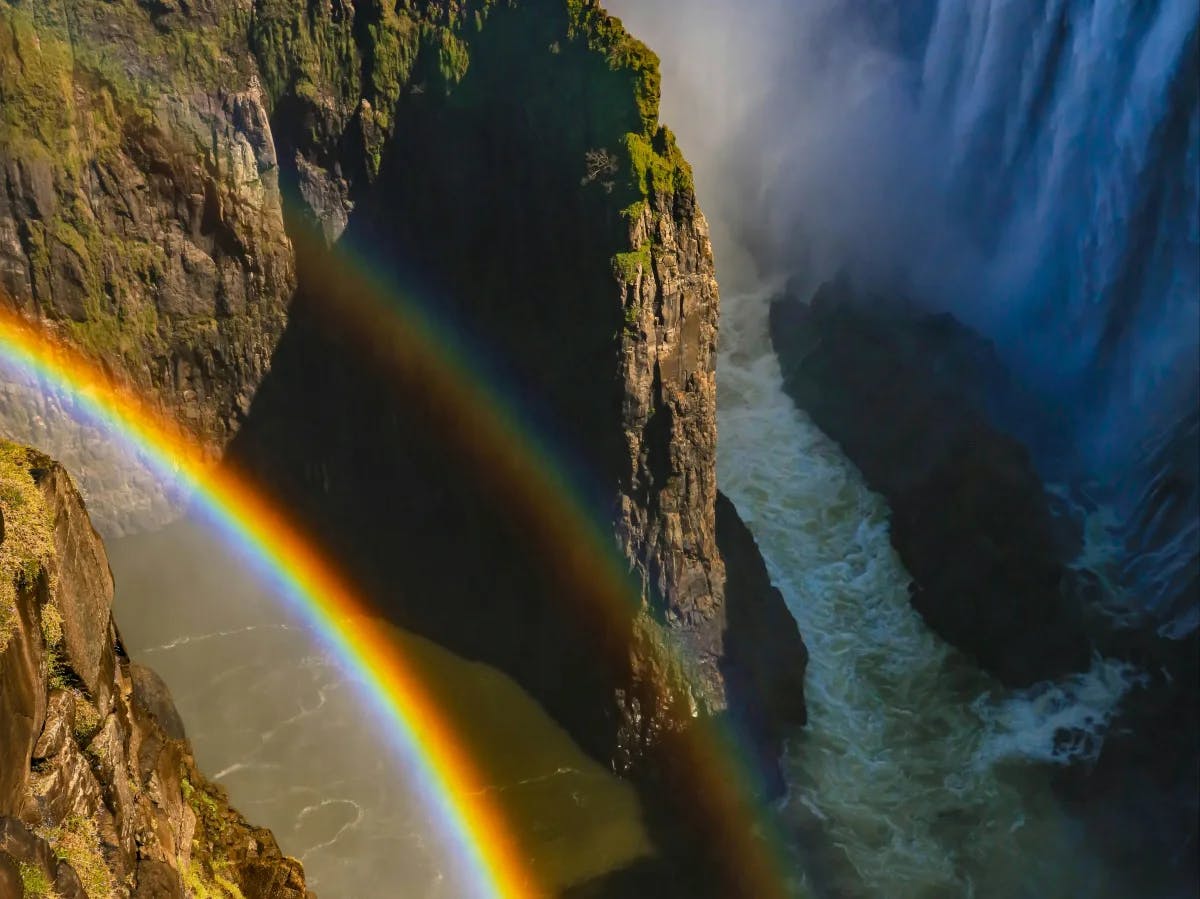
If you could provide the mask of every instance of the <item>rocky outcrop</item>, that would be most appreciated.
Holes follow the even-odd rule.
[[[789,725],[804,724],[808,718],[804,692],[796,687],[803,683],[808,657],[798,626],[778,589],[771,583],[769,573],[753,536],[729,498],[719,492],[716,507],[717,542],[726,567],[726,613],[725,654],[720,664],[731,693],[733,713],[747,721],[742,731],[763,736],[755,749],[778,758]],[[769,759],[762,759],[758,769],[770,775],[776,772]],[[765,785],[768,794],[783,792],[783,783]]]
[[[286,193],[299,198],[291,223],[300,246],[300,288],[288,332],[234,452],[315,523],[402,623],[513,673],[593,751],[623,772],[647,771],[661,736],[729,707],[721,661],[726,654],[725,572],[716,536],[714,349],[719,308],[708,227],[696,204],[690,170],[658,115],[658,60],[594,3],[532,0],[520,3],[314,5],[263,3],[250,33],[269,93]],[[441,377],[476,390],[474,402],[506,405],[526,455],[552,446],[540,483],[516,489],[475,444],[469,405],[448,408]],[[554,540],[556,505],[582,509],[607,564],[625,569],[625,608],[584,580]],[[414,320],[434,321],[426,336],[451,372],[427,371],[410,344]],[[784,691],[801,692],[796,665],[760,675]],[[397,545],[408,551],[399,581],[394,565]],[[362,322],[363,296],[374,307]]]
[[[1071,529],[1054,516],[1050,499],[1025,447],[990,423],[986,409],[1004,376],[990,346],[948,317],[920,315],[876,299],[858,301],[846,281],[824,285],[809,305],[793,295],[774,304],[771,311],[771,334],[783,368],[786,388],[799,407],[840,444],[871,487],[886,497],[892,509],[891,539],[913,579],[912,603],[933,629],[1008,684],[1025,685],[1089,667],[1091,653],[1080,602],[1069,582],[1066,563],[1073,553]]]
[[[294,287],[293,255],[283,224],[275,151],[263,94],[244,36],[251,13],[241,2],[152,3],[49,0],[36,3],[0,2],[0,302],[91,353],[186,426],[216,454],[236,430],[270,361]],[[165,504],[149,478],[125,476],[106,452],[108,441],[98,431],[79,442],[75,426],[58,426],[63,414],[35,388],[7,390],[0,405],[6,433],[63,453],[64,461],[88,473],[89,500],[105,520],[130,526],[128,508]],[[164,518],[163,509],[150,509],[152,521]]]
[[[225,794],[198,771],[168,692],[152,674],[129,663],[110,613],[113,585],[103,546],[68,475],[61,467],[35,452],[0,443],[0,509],[6,526],[0,548],[0,751],[0,895],[22,899],[96,899],[115,896],[307,899],[301,864],[282,856],[270,832],[254,828],[229,807]]]

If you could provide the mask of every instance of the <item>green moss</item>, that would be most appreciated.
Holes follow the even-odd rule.
[[[569,16],[569,38],[582,38],[590,49],[602,55],[611,70],[626,72],[630,76],[633,97],[644,133],[652,133],[658,122],[661,94],[661,80],[658,57],[644,44],[626,32],[620,20],[607,13],[596,0],[565,0]]]
[[[71,690],[74,707],[74,723],[73,734],[77,742],[82,746],[88,744],[99,731],[103,723],[99,711],[95,705],[80,688]],[[103,759],[103,754],[96,754],[98,758]]]
[[[193,863],[187,867],[183,874],[184,884],[190,899],[246,899],[238,886],[225,873],[228,869],[228,865],[217,865],[215,870],[205,870],[201,865]]]
[[[444,84],[449,88],[461,82],[466,75],[470,62],[467,43],[447,29],[436,29],[438,58],[438,69]]]
[[[72,685],[73,675],[63,652],[63,647],[61,643],[46,646],[46,660],[48,676],[48,684],[51,689],[67,689]]]
[[[192,899],[244,899],[242,891],[232,876],[231,865],[220,857],[221,847],[231,836],[227,801],[209,785],[194,785],[185,771],[180,781],[184,798],[196,815],[197,823],[190,863],[182,866],[185,885]]]
[[[41,609],[41,628],[44,639],[48,646],[58,645],[63,639],[63,618],[56,601],[52,599]]]
[[[53,885],[49,878],[37,867],[20,861],[18,867],[24,893],[25,899],[58,899],[58,893],[53,889]]]
[[[39,835],[49,843],[57,858],[70,864],[78,876],[89,899],[109,899],[118,895],[116,882],[104,859],[99,835],[94,821],[90,818],[73,814],[57,827],[38,829]]]
[[[679,149],[673,134],[667,127],[660,127],[651,139],[631,132],[625,136],[624,146],[628,156],[634,185],[644,198],[667,198],[679,193],[693,194],[694,190],[692,170]]]
[[[621,210],[621,215],[624,220],[631,224],[641,219],[647,208],[647,204],[645,200],[638,200]]]
[[[46,148],[59,147],[72,140],[74,124],[73,81],[72,77],[73,61],[70,48],[66,41],[42,38],[28,13],[11,9],[7,3],[0,3],[0,145],[17,141],[37,143]]]
[[[249,25],[249,39],[271,107],[275,106],[300,84],[307,82],[306,93],[311,97],[325,96],[343,109],[353,109],[362,95],[360,77],[362,63],[353,26],[359,17],[335,15],[331,4],[296,3],[292,0],[260,0],[254,6],[254,16]],[[368,10],[377,8],[371,4],[359,15],[369,34]]]
[[[636,282],[639,276],[649,271],[652,261],[650,244],[647,242],[633,251],[616,254],[613,258],[614,272],[623,282],[632,284]]]
[[[18,588],[31,586],[42,571],[48,566],[54,556],[53,517],[31,472],[34,462],[28,449],[0,440],[0,508],[4,521],[4,537],[0,545],[0,652],[6,647],[16,625],[16,602]]]
[[[405,12],[392,10],[390,6],[385,8],[380,20],[367,27],[366,69],[369,74],[370,97],[366,97],[374,110],[377,124],[386,132],[390,131],[392,113],[403,91],[410,81],[419,52],[421,32],[420,24]]]

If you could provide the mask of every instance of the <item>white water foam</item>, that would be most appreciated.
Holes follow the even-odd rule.
[[[824,868],[839,871],[824,892],[895,899],[961,896],[1050,899],[1123,895],[1100,861],[1088,854],[1076,823],[1060,809],[1050,790],[1048,765],[1094,755],[1116,703],[1136,676],[1127,666],[1101,659],[1085,674],[1022,691],[1005,690],[932,634],[909,604],[907,574],[889,542],[887,505],[869,490],[839,448],[794,407],[783,390],[780,367],[767,339],[766,296],[726,297],[719,367],[720,480],[760,543],[767,564],[798,622],[811,652],[807,689],[811,723],[784,760],[792,793],[783,813],[817,819],[828,843]]]

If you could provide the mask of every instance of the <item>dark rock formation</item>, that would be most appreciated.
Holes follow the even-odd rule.
[[[717,542],[726,566],[727,631],[721,669],[729,686],[734,714],[746,720],[742,732],[762,735],[763,739],[755,749],[769,753],[758,765],[763,773],[774,774],[773,759],[779,756],[785,726],[805,723],[807,715],[804,693],[798,687],[803,681],[808,655],[795,620],[787,608],[781,593],[771,584],[769,575],[752,533],[741,520],[732,501],[719,492],[716,507]],[[782,782],[766,787],[769,793],[782,792]]]
[[[265,4],[252,35],[271,101],[285,194],[303,200],[290,210],[300,287],[287,332],[234,450],[234,458],[276,489],[312,525],[397,623],[513,674],[591,753],[643,782],[660,844],[698,825],[695,802],[708,789],[678,749],[681,736],[743,701],[756,712],[733,715],[763,766],[763,783],[779,787],[772,747],[783,729],[801,723],[803,655],[775,668],[771,646],[739,653],[741,694],[732,698],[726,672],[734,627],[778,639],[779,655],[803,652],[796,632],[747,623],[780,599],[774,591],[746,602],[736,620],[728,620],[726,577],[716,528],[714,347],[719,304],[707,225],[696,204],[690,173],[669,131],[659,125],[657,60],[594,3],[531,0],[510,4],[335,5],[302,17],[287,4]],[[705,864],[676,881],[722,889]],[[498,434],[478,407],[500,408],[506,424]],[[769,702],[749,695],[768,688]]]
[[[997,362],[990,346],[946,316],[920,316],[876,300],[856,300],[846,282],[826,284],[809,304],[789,296],[771,307],[771,334],[783,367],[786,388],[798,406],[839,443],[872,487],[890,501],[892,541],[914,580],[912,603],[934,630],[1008,684],[1025,685],[1089,667],[1090,647],[1078,598],[1068,582],[1066,563],[1073,551],[1026,449],[988,421],[986,395],[995,393]]]
[[[264,3],[251,34],[271,101],[286,194],[300,198],[291,223],[300,246],[300,292],[271,376],[259,395],[235,453],[319,526],[400,623],[514,673],[588,748],[623,772],[654,767],[644,759],[664,733],[725,710],[725,572],[716,541],[714,346],[719,303],[707,226],[696,205],[690,172],[669,131],[659,125],[657,59],[593,3],[531,0],[515,4],[336,5],[300,14],[292,4]],[[549,467],[533,487],[507,481],[470,430],[471,401],[509,405],[519,445],[569,469],[562,479]],[[599,554],[626,570],[626,608],[599,594],[555,542],[555,504],[580,508],[598,533]],[[423,315],[443,344],[431,350],[455,369],[439,375],[412,362],[423,350],[402,343]],[[460,406],[447,407],[464,379],[498,385]],[[796,665],[760,677],[800,692]],[[396,572],[396,547],[405,547],[403,573]],[[374,308],[362,319],[363,295]]]
[[[1127,555],[1120,574],[1142,611],[1114,621],[1086,572],[1070,572],[1069,594],[1057,587],[1080,546],[1076,529],[1056,513],[1021,445],[992,424],[1002,423],[1040,449],[1039,457],[1065,472],[1077,468],[1049,416],[1004,370],[990,345],[947,316],[929,316],[883,301],[858,299],[844,282],[824,286],[809,306],[790,296],[772,307],[772,334],[792,397],[836,440],[893,507],[893,541],[917,583],[913,602],[933,627],[1010,683],[1022,683],[1087,667],[1089,642],[1105,657],[1130,661],[1140,674],[1103,735],[1062,732],[1060,740],[1103,740],[1097,759],[1056,770],[1057,791],[1077,809],[1106,854],[1171,896],[1175,884],[1196,884],[1200,743],[1196,710],[1200,697],[1200,641],[1195,630],[1177,628],[1197,602],[1195,554],[1196,475],[1182,460],[1195,456],[1196,430],[1178,426],[1145,460],[1159,475],[1136,478],[1151,488],[1124,504],[1133,511],[1126,524]]]
[[[0,444],[0,500],[7,526],[0,548],[0,809],[0,896],[11,897],[55,895],[64,899],[82,899],[114,896],[308,899],[300,863],[283,857],[270,832],[254,828],[229,807],[225,794],[198,771],[169,696],[156,678],[135,670],[124,653],[110,611],[113,588],[104,548],[66,471],[43,456],[9,444]]]

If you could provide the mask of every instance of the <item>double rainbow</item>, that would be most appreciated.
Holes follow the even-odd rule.
[[[140,455],[168,484],[177,485],[225,531],[227,538],[271,576],[286,599],[339,660],[344,670],[365,684],[366,698],[390,726],[383,728],[411,770],[451,859],[460,867],[473,897],[520,897],[545,895],[522,850],[454,727],[421,684],[416,669],[399,655],[394,641],[371,625],[373,608],[265,491],[227,463],[217,467],[192,439],[86,357],[6,307],[0,297],[0,361],[74,399],[85,416]],[[425,410],[438,421],[430,422],[523,525],[554,577],[571,588],[579,614],[602,630],[633,615],[641,601],[610,533],[586,513],[554,453],[531,436],[519,413],[476,367],[453,336],[383,279],[372,277],[361,263],[299,237],[297,247],[309,264],[308,284],[323,300],[318,310],[398,386],[416,387],[434,400]],[[735,735],[719,722],[700,717],[676,745],[680,769],[692,772],[680,798],[707,822],[708,840],[725,855],[724,876],[737,894],[763,899],[788,895],[783,846],[753,795],[751,770]]]
[[[372,626],[372,609],[275,504],[243,476],[227,466],[215,466],[183,432],[174,428],[80,353],[52,339],[6,308],[0,308],[0,360],[75,400],[88,418],[135,450],[168,482],[181,486],[244,551],[273,575],[282,593],[337,657],[345,670],[366,684],[366,697],[391,726],[385,728],[416,775],[415,781],[456,854],[469,868],[467,880],[475,895],[483,897],[526,897],[540,894],[499,810],[491,803],[473,764],[440,711],[388,636]]]

